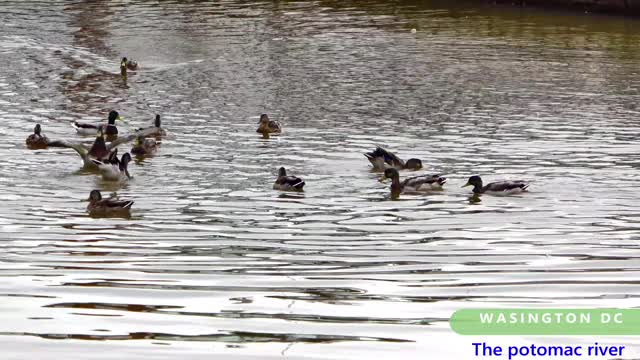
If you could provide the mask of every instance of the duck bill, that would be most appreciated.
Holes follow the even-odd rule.
[[[472,183],[471,185],[468,181],[466,184],[462,186],[462,188],[470,186],[472,186]]]

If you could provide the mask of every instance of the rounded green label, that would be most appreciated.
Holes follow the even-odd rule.
[[[457,333],[463,335],[640,335],[640,309],[463,309],[455,312],[450,319],[450,326]]]

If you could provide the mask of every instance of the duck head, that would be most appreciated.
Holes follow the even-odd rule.
[[[159,128],[161,127],[161,123],[160,116],[158,113],[155,118],[154,125],[154,126]]]
[[[269,137],[269,122],[270,120],[267,114],[261,114],[259,122],[259,126],[257,130],[258,133],[262,133],[263,137],[263,138],[268,139]]]
[[[402,187],[400,183],[399,176],[399,172],[394,168],[386,169],[381,179],[383,180],[388,178],[392,179],[392,183],[390,188],[391,190],[391,199],[396,200],[399,198],[402,191]]]
[[[278,177],[285,177],[287,176],[286,169],[284,167],[280,167],[278,171]]]
[[[101,200],[102,200],[101,192],[98,190],[92,190],[90,193],[89,199],[88,200],[92,203],[98,202]]]
[[[126,78],[127,76],[127,58],[125,57],[123,57],[121,61],[120,68],[122,77]]]
[[[407,162],[405,164],[405,168],[407,169],[414,170],[418,170],[422,169],[423,166],[421,160],[419,159],[414,158],[407,160]]]
[[[466,184],[461,187],[473,186],[474,188],[475,189],[482,188],[483,184],[482,180],[480,176],[474,175],[469,178]]]
[[[37,135],[41,135],[41,126],[40,124],[36,124],[34,128],[34,134]]]
[[[384,174],[379,178],[379,182],[383,182],[387,179],[391,179],[395,181],[399,181],[399,173],[396,169],[392,168],[387,168],[389,169],[385,169]]]
[[[118,120],[122,120],[122,118],[120,117],[118,112],[114,110],[113,110],[109,112],[108,119],[108,124],[111,125],[115,125],[115,121]]]

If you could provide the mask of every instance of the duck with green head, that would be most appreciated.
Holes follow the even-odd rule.
[[[389,168],[384,171],[384,175],[378,180],[382,182],[387,179],[392,179],[391,190],[391,199],[398,199],[401,193],[413,193],[438,190],[442,190],[444,184],[446,183],[447,179],[439,175],[423,175],[407,178],[402,181],[400,179],[398,170],[393,168]]]
[[[374,151],[364,154],[373,166],[372,171],[383,171],[390,168],[401,170],[407,169],[410,170],[418,170],[423,168],[422,160],[414,158],[410,159],[405,162],[393,153],[379,146]]]
[[[76,130],[78,134],[83,135],[95,135],[101,128],[106,136],[113,136],[118,134],[118,130],[115,123],[117,119],[121,121],[123,120],[117,111],[113,110],[108,113],[108,120],[106,125],[101,123],[81,123],[76,121],[72,125]]]
[[[110,156],[110,159],[108,161],[104,161],[93,159],[91,160],[98,168],[101,174],[103,179],[107,181],[125,181],[132,178],[128,170],[128,164],[132,159],[130,153],[124,153],[119,161],[116,156]]]
[[[29,135],[26,140],[26,144],[28,148],[33,149],[42,149],[48,146],[49,141],[47,137],[41,133],[41,125],[36,123],[33,134]]]
[[[148,129],[153,129],[153,131],[151,135],[156,137],[156,138],[164,136],[168,135],[166,131],[163,127],[162,129],[162,124],[161,119],[159,114],[156,114],[154,121],[152,126],[145,128],[140,128],[136,130],[138,131],[142,131]]]
[[[474,175],[469,178],[466,184],[461,187],[473,186],[472,190],[474,194],[483,194],[485,193],[493,195],[509,195],[516,194],[528,191],[529,184],[525,181],[519,180],[512,180],[492,182],[484,186],[480,176]]]
[[[95,214],[106,214],[124,212],[129,212],[134,201],[130,200],[120,200],[111,198],[103,199],[100,190],[91,190],[89,198],[89,203],[87,209],[90,213]]]

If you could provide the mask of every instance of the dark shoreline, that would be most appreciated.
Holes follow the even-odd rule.
[[[484,0],[485,3],[500,5],[512,5],[522,7],[551,8],[556,9],[564,9],[585,12],[612,14],[631,16],[640,16],[640,0],[488,0]]]

